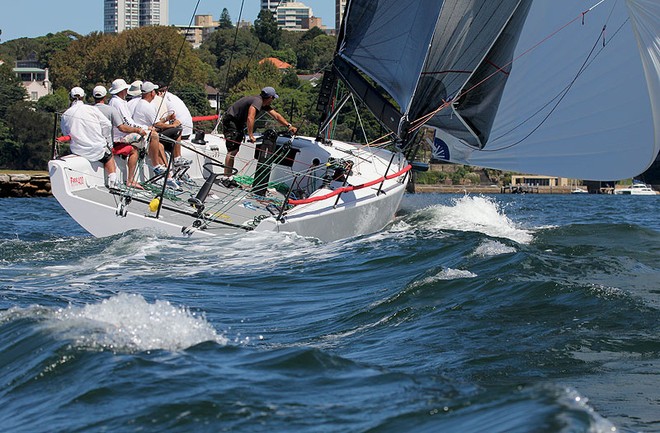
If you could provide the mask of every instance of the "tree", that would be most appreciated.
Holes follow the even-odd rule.
[[[41,97],[36,103],[36,109],[40,111],[51,113],[62,113],[68,108],[69,104],[69,96],[68,92],[64,87],[60,87],[52,94]]]
[[[219,21],[219,26],[217,26],[221,29],[233,29],[233,24],[227,8],[223,8]]]
[[[246,77],[250,67],[260,59],[271,56],[272,48],[268,45],[260,42],[258,38],[248,29],[239,29],[237,30],[225,29],[213,32],[196,53],[212,67],[213,71],[210,75],[210,84],[221,91],[225,92]]]
[[[272,57],[274,57],[287,63],[295,67],[297,63],[297,57],[295,51],[291,48],[277,50],[272,53]]]
[[[50,158],[50,140],[52,137],[52,125],[53,121],[52,116],[46,113],[33,110],[31,104],[26,101],[22,101],[13,104],[7,111],[7,122],[10,127],[11,134],[19,145],[18,152],[13,162],[13,168],[35,170],[41,170],[45,169]]]
[[[13,72],[11,67],[7,64],[0,65],[0,119],[5,119],[9,107],[15,103],[26,99],[27,94],[25,89]]]
[[[183,100],[190,112],[192,116],[210,115],[211,109],[210,104],[209,104],[204,87],[198,84],[186,84],[173,90],[173,93]]]
[[[304,33],[302,37],[300,39],[300,43],[301,43],[312,40],[318,36],[322,35],[326,35],[325,34],[322,30],[315,26]]]
[[[282,30],[278,28],[277,22],[274,17],[271,11],[267,9],[262,9],[259,13],[257,18],[254,22],[254,32],[260,41],[269,45],[274,49],[279,49],[282,36]]]
[[[25,60],[32,56],[44,67],[50,67],[50,60],[54,53],[65,49],[75,40],[82,36],[70,30],[66,30],[54,34],[50,33],[45,36],[41,36],[36,38],[22,38],[11,40],[0,45],[0,56],[6,63],[12,63],[16,60]]]
[[[64,51],[58,52],[53,58],[53,82],[66,88],[81,86],[89,92],[96,85],[101,83],[107,86],[116,78],[122,78],[129,82],[137,79],[154,82],[161,81],[175,86],[191,83],[206,83],[208,76],[208,69],[193,52],[191,47],[173,27],[155,26],[127,30],[118,35],[94,33],[76,40]]]

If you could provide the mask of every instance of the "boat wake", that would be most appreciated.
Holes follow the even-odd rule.
[[[407,223],[425,230],[451,230],[465,232],[478,232],[493,237],[508,239],[520,244],[530,244],[534,238],[531,231],[521,227],[507,216],[495,199],[483,196],[466,196],[454,199],[450,205],[434,205],[416,212],[407,218]]]

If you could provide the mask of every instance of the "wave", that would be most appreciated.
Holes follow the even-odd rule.
[[[58,339],[71,342],[72,347],[96,350],[110,350],[114,352],[129,352],[157,350],[179,351],[209,341],[223,345],[228,343],[226,337],[217,333],[204,317],[185,308],[175,306],[166,301],[157,301],[149,304],[141,295],[119,294],[99,303],[55,309],[39,306],[23,308],[15,307],[0,313],[0,323],[29,318],[39,322],[39,328]]]
[[[433,231],[442,230],[451,230],[465,232],[477,232],[493,237],[509,239],[520,244],[530,244],[534,238],[531,230],[523,228],[508,217],[494,198],[482,196],[466,196],[452,199],[451,205],[434,205],[418,211],[409,216],[404,217],[407,223],[420,229]]]

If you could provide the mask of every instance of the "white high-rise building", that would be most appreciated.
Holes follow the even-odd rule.
[[[280,0],[261,0],[261,10],[267,9],[268,10],[273,13],[274,16],[276,16],[276,12],[277,8],[281,2]]]
[[[168,12],[168,0],[104,0],[104,33],[118,33],[125,30],[144,26],[157,25],[169,25]]]
[[[344,11],[346,7],[347,0],[336,0],[335,26],[335,31],[339,32],[340,27],[342,19],[343,19]]]
[[[163,25],[169,25],[168,12],[168,0],[140,0],[140,26]]]
[[[311,8],[300,2],[290,1],[282,1],[277,8],[277,14],[276,16],[278,27],[285,30],[294,31],[307,30],[303,28],[303,19],[308,19],[314,16]]]

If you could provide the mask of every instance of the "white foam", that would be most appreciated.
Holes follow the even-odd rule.
[[[478,276],[470,271],[448,268],[442,270],[438,273],[434,275],[426,277],[423,279],[412,283],[411,287],[416,287],[437,282],[437,281],[448,280],[460,279],[467,278],[474,278]]]
[[[467,195],[454,200],[451,206],[435,205],[421,212],[430,213],[431,218],[425,224],[427,228],[442,230],[444,229],[462,231],[478,232],[495,237],[506,238],[522,244],[529,243],[534,239],[530,231],[519,227],[510,219],[504,213],[494,198],[479,196],[471,196]]]
[[[160,349],[174,351],[184,349],[206,341],[211,341],[221,344],[227,344],[227,339],[217,333],[204,317],[191,312],[187,308],[174,306],[166,301],[160,301],[150,304],[141,295],[120,294],[101,302],[80,307],[74,306],[56,310],[53,315],[44,322],[45,326],[64,338],[73,340],[75,346],[123,351],[143,351]]]
[[[473,254],[473,255],[485,257],[488,256],[495,256],[503,254],[515,253],[517,251],[514,247],[508,246],[496,241],[488,240],[489,241],[482,242],[476,249]]]

